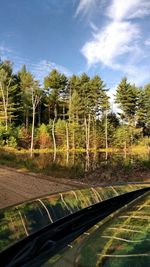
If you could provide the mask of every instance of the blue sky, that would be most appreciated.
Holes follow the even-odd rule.
[[[3,59],[10,59],[14,64],[15,71],[21,68],[21,65],[25,63],[30,71],[31,70],[37,78],[41,80],[52,68],[56,68],[60,71],[68,75],[86,72],[91,76],[96,74],[100,75],[112,92],[115,90],[115,86],[125,74],[131,81],[138,85],[142,85],[150,81],[150,0],[0,0],[0,57]]]

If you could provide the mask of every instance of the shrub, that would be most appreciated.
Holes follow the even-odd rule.
[[[45,148],[50,147],[51,143],[51,141],[48,131],[47,126],[45,124],[41,124],[39,128],[38,127],[37,136],[37,141],[40,148]]]
[[[19,127],[18,132],[18,146],[19,146],[26,149],[30,147],[31,137],[31,135],[29,131],[23,126],[21,127]]]
[[[15,137],[14,136],[10,136],[7,141],[7,145],[11,147],[16,148],[17,146],[17,141]]]

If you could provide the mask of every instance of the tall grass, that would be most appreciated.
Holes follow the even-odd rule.
[[[43,155],[37,155],[32,158],[27,154],[17,154],[13,152],[8,152],[1,150],[0,153],[0,164],[5,166],[17,168],[22,169],[26,171],[41,173],[58,178],[83,178],[91,177],[91,179],[98,179],[107,180],[107,181],[111,180],[111,182],[121,179],[124,177],[128,178],[133,177],[133,179],[140,177],[144,173],[150,174],[150,157],[145,158],[145,156],[141,157],[140,159],[135,157],[133,158],[128,156],[128,158],[123,158],[124,155],[112,154],[108,161],[102,160],[98,160],[95,165],[96,166],[93,170],[92,164],[88,171],[85,172],[85,163],[83,165],[84,155],[80,156],[79,160],[75,160],[73,163],[66,165],[64,159],[65,155],[62,153],[59,161],[54,162],[51,158],[49,154],[46,154],[43,158]]]

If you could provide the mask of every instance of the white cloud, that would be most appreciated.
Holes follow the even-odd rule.
[[[0,52],[3,53],[11,53],[13,51],[9,48],[4,46],[5,45],[0,45]]]
[[[131,66],[128,62],[126,65],[121,66],[121,69],[119,70],[122,70],[128,78],[128,80],[132,83],[137,83],[135,84],[140,85],[142,84],[146,81],[147,81],[147,83],[150,78],[149,68],[146,66],[137,65],[137,67],[135,64],[131,64]]]
[[[5,46],[3,41],[0,45],[0,57],[2,60],[6,58],[13,52],[11,48],[10,50],[10,48]]]
[[[112,87],[111,88],[107,93],[107,94],[109,97],[110,105],[110,107],[113,113],[114,111],[116,113],[120,111],[118,104],[115,103],[115,96],[116,92],[117,84],[116,84]]]
[[[53,62],[46,60],[41,60],[38,62],[34,62],[26,58],[20,56],[11,49],[7,47],[2,44],[0,44],[0,59],[5,60],[9,60],[13,63],[15,63],[14,66],[14,72],[18,72],[18,70],[20,70],[22,66],[23,65],[25,64],[28,70],[32,72],[36,79],[38,79],[41,83],[43,82],[43,78],[53,69],[57,69],[59,72],[63,73],[67,76],[71,76],[72,74],[72,72],[65,67],[54,62]]]
[[[90,11],[95,7],[96,7],[96,3],[97,5],[99,1],[100,3],[100,0],[78,0],[79,3],[76,10],[75,15],[76,16],[77,16],[81,13],[85,15],[86,14]]]
[[[146,39],[148,40],[145,40],[144,44],[148,46],[150,46],[150,38]]]
[[[88,64],[90,65],[101,62],[102,63],[108,66],[112,66],[114,64],[117,57],[122,55],[131,51],[133,51],[134,47],[131,43],[140,36],[139,28],[135,25],[131,25],[131,23],[129,22],[114,22],[113,20],[113,22],[109,24],[101,31],[95,34],[94,32],[93,36],[93,40],[88,42],[83,46],[82,51],[83,55],[87,58]]]
[[[91,28],[94,32],[98,32],[99,29],[98,28],[93,22],[90,22],[90,26]]]
[[[82,53],[86,59],[89,67],[91,67],[97,64],[101,64],[111,68],[115,70],[118,70],[129,76],[132,81],[132,78],[136,78],[136,80],[141,81],[150,77],[148,70],[148,66],[144,66],[139,68],[138,63],[140,66],[140,59],[141,61],[147,56],[146,51],[144,51],[140,43],[141,43],[142,36],[141,25],[136,20],[136,24],[133,20],[133,18],[141,18],[147,16],[150,12],[150,0],[112,0],[106,10],[105,15],[107,20],[103,28],[92,27],[92,38],[84,44],[81,50]],[[149,45],[150,41],[149,38],[144,44]]]
[[[113,0],[111,5],[109,6],[107,10],[107,14],[111,19],[116,20],[124,20],[133,18],[137,18],[142,17],[146,15],[150,14],[150,1],[148,0]]]
[[[72,75],[71,71],[68,70],[68,69],[61,65],[57,64],[56,63],[45,60],[42,60],[37,63],[33,64],[29,64],[29,67],[32,72],[35,76],[35,77],[41,81],[42,81],[45,76],[53,69],[55,69],[62,73],[63,73],[67,76],[68,76]]]

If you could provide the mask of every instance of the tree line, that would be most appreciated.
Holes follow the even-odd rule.
[[[115,101],[119,107],[119,111],[116,115],[111,109],[110,100],[108,96],[108,89],[106,85],[99,75],[95,75],[94,77],[90,77],[85,73],[68,77],[54,69],[50,71],[41,84],[35,78],[32,73],[27,70],[25,64],[18,73],[14,73],[12,63],[8,61],[0,61],[0,142],[1,146],[11,146],[33,150],[33,148],[50,148],[54,150],[61,149],[71,150],[82,149],[88,150],[116,146],[124,148],[132,144],[136,143],[142,138],[150,135],[150,83],[142,87],[138,87],[134,84],[129,83],[126,77],[121,80],[116,89]]]

